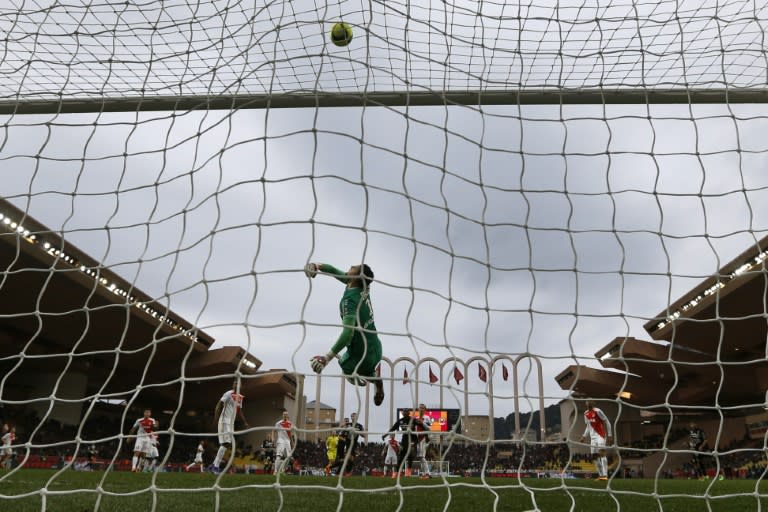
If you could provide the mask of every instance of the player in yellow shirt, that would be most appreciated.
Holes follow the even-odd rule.
[[[332,432],[326,439],[326,453],[328,462],[325,468],[325,472],[326,476],[330,475],[331,464],[332,465],[336,459],[338,442],[339,438],[336,432]]]

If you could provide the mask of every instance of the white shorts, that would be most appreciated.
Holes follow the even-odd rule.
[[[387,454],[384,461],[384,465],[396,465],[397,463],[397,455],[393,454]]]
[[[147,456],[150,452],[152,447],[151,441],[149,437],[138,437],[136,440],[133,451],[141,453]]]
[[[596,435],[592,435],[590,438],[590,450],[592,454],[596,454],[605,449],[606,445],[606,439],[600,436]]]
[[[5,456],[12,456],[13,454],[13,449],[10,447],[4,447],[0,453],[1,454]]]
[[[429,444],[429,440],[425,437],[419,441],[417,445],[416,457],[421,459],[422,458],[426,458]]]
[[[193,463],[198,464],[202,464],[203,462],[202,455],[200,454],[198,454],[194,459]]]
[[[275,454],[276,457],[285,458],[289,458],[291,455],[291,448],[290,443],[286,442],[282,442],[278,441],[276,445]]]
[[[218,423],[218,438],[219,444],[226,444],[224,443],[234,444],[233,426],[227,423]]]
[[[158,449],[156,445],[151,445],[149,452],[147,456],[149,458],[158,458],[159,454]]]

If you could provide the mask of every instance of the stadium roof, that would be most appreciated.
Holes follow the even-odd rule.
[[[294,393],[297,381],[285,371],[258,372],[263,362],[238,345],[211,349],[215,339],[163,305],[164,297],[151,297],[7,201],[0,199],[0,318],[0,372],[4,377],[1,399],[23,401],[41,397],[30,375],[88,375],[86,396],[122,399],[142,388],[148,390],[154,407],[172,407],[180,402],[181,378],[192,379],[188,384],[209,381],[218,376],[229,386],[237,369],[244,377],[241,384],[243,393]],[[199,389],[184,395],[185,406],[209,408],[220,396],[223,387],[216,385],[211,397]]]
[[[654,341],[645,341],[630,337],[614,339],[594,354],[604,368],[596,369],[581,365],[570,365],[556,377],[558,384],[576,395],[621,400],[646,407],[730,407],[735,412],[752,407],[761,408],[765,405],[765,393],[768,388],[768,362],[765,358],[765,345],[768,332],[766,321],[766,295],[768,280],[765,267],[768,245],[768,237],[764,237],[737,257],[672,304],[643,326]]]

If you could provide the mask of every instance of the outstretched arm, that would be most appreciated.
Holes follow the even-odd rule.
[[[333,357],[350,344],[354,334],[354,329],[356,322],[355,315],[345,315],[342,320],[342,331],[334,344],[331,348],[329,353],[334,354],[330,357]]]
[[[315,356],[311,361],[312,368],[317,373],[321,373],[325,366],[327,366],[331,360],[335,358],[337,354],[351,343],[354,333],[354,328],[356,321],[354,315],[346,315],[342,320],[343,327],[342,331],[337,340],[328,352],[323,356]]]
[[[318,270],[331,275],[341,282],[345,284],[349,283],[349,277],[345,272],[340,270],[329,264],[325,263],[319,263],[318,266]]]
[[[385,440],[387,436],[391,433],[396,432],[398,432],[401,424],[399,418],[382,436],[382,440]]]
[[[323,263],[310,263],[305,266],[305,272],[307,276],[311,278],[315,277],[316,273],[319,272],[331,275],[341,282],[345,284],[349,283],[350,277],[344,272],[329,264]]]

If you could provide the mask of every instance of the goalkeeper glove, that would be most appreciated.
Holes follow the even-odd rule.
[[[316,275],[318,271],[319,267],[319,265],[315,263],[309,263],[305,265],[304,270],[305,275],[309,278],[314,278]]]
[[[315,373],[320,374],[323,370],[336,355],[332,352],[328,352],[325,356],[319,355],[311,358],[310,363],[311,367]]]

